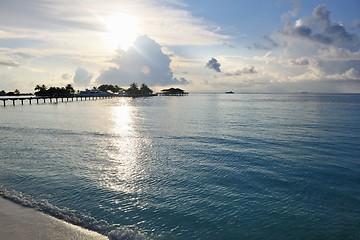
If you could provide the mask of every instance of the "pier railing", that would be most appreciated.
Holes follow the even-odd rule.
[[[55,96],[52,97],[48,96],[23,96],[15,97],[17,96],[5,97],[0,97],[0,102],[2,106],[12,105],[14,106],[18,104],[24,105],[25,102],[31,105],[36,102],[36,104],[43,103],[57,103],[61,102],[80,101],[90,100],[105,99],[117,97],[134,97],[132,98],[141,97],[164,96],[184,96],[190,94],[186,92],[181,93],[165,93],[145,94],[147,95],[139,94],[127,94],[123,95],[119,94],[107,95],[95,95],[83,96],[77,95],[65,97]]]
[[[21,103],[21,105],[24,105],[24,102],[28,102],[31,106],[31,104],[36,102],[36,104],[43,103],[56,103],[60,102],[79,101],[91,100],[104,99],[118,97],[117,95],[110,95],[108,96],[79,96],[59,97],[40,96],[24,97],[18,97],[0,98],[0,100],[4,103],[1,105],[6,106],[9,101],[11,103],[10,104],[15,106],[17,103]]]

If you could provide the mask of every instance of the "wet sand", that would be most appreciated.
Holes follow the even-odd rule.
[[[46,240],[50,239],[57,240],[62,240],[66,239],[71,240],[106,240],[108,238],[100,234],[82,228],[57,219],[37,211],[33,209],[20,206],[12,202],[0,197],[0,240],[7,240],[11,239],[24,240]]]

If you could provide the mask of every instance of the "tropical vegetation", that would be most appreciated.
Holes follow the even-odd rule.
[[[110,84],[111,85],[105,84],[103,84],[96,88],[96,87],[93,88],[101,91],[107,92],[111,91],[112,93],[116,93],[126,90],[122,88],[117,85],[114,86]]]
[[[147,95],[151,95],[153,92],[146,84],[142,83],[139,88],[137,83],[133,82],[135,83],[130,84],[130,87],[126,90],[127,94],[132,95],[130,96],[135,96],[142,95],[140,96]]]
[[[104,92],[108,92],[116,94],[121,92],[130,96],[145,96],[152,95],[154,91],[150,89],[147,85],[143,83],[139,86],[137,86],[139,85],[135,82],[129,85],[131,86],[127,89],[122,88],[117,85],[114,86],[110,84],[104,84],[97,87],[93,87],[94,90],[98,90]],[[37,96],[63,97],[68,97],[72,96],[76,92],[71,84],[66,85],[66,87],[52,87],[48,88],[43,84],[41,85],[36,85],[34,89],[36,91],[35,94]]]
[[[35,94],[37,96],[41,96],[60,97],[71,97],[75,92],[75,91],[71,84],[69,84],[65,87],[53,87],[47,88],[44,84],[42,85],[36,85],[34,89],[36,91]]]

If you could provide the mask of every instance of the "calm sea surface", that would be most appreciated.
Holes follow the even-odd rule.
[[[0,107],[0,194],[17,202],[107,235],[112,239],[312,239],[360,239],[360,95],[270,94],[194,94],[184,97],[119,98],[113,99],[52,104],[38,104]]]

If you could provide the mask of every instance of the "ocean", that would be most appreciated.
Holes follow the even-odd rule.
[[[106,235],[111,239],[277,239],[360,239],[360,94],[191,94],[180,97],[117,98],[76,102],[0,106],[0,195],[17,203]]]

